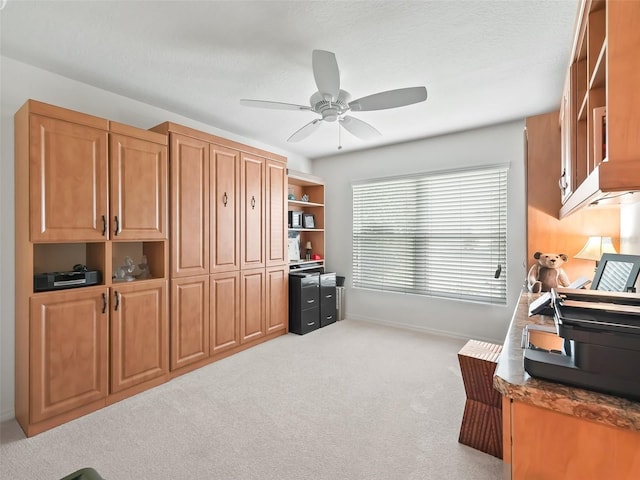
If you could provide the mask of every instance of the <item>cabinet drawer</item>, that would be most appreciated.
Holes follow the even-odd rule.
[[[319,308],[315,307],[304,311],[297,315],[290,316],[289,327],[290,332],[301,335],[317,329],[320,327],[320,319]]]
[[[335,301],[327,304],[323,303],[321,306],[320,313],[320,327],[323,327],[329,324],[334,323],[337,319],[337,314],[336,305]]]
[[[319,288],[316,286],[309,286],[301,289],[300,297],[301,301],[301,310],[306,310],[311,308],[315,308],[319,306]]]
[[[321,304],[333,304],[335,307],[336,299],[336,290],[335,286],[333,287],[324,287],[324,286],[320,288],[320,298]]]

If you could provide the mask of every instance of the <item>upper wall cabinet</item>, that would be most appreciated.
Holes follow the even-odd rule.
[[[110,198],[111,238],[115,240],[147,239],[147,240],[168,238],[167,223],[167,154],[166,137],[154,132],[137,132],[138,129],[111,122],[110,129]],[[136,130],[137,138],[126,133],[131,130]],[[114,133],[116,131],[125,133]]]
[[[560,122],[562,130],[562,171],[558,184],[561,190],[563,203],[559,216],[565,216],[584,206],[596,203],[617,203],[629,200],[635,201],[637,194],[631,193],[640,190],[640,136],[636,134],[640,128],[640,113],[637,86],[640,82],[640,31],[637,27],[640,21],[640,2],[621,0],[581,0],[570,65],[567,73],[562,100]]]
[[[69,115],[70,121],[33,114],[25,120],[30,123],[30,128],[26,128],[20,132],[29,135],[28,140],[16,142],[16,149],[29,148],[30,174],[29,178],[30,238],[32,242],[67,241],[100,241],[106,238],[108,226],[107,198],[108,194],[108,121],[75,112]]]

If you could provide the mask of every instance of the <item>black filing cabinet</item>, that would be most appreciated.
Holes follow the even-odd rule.
[[[335,322],[337,320],[336,299],[336,273],[326,273],[324,274],[320,274],[320,328]]]
[[[300,273],[289,273],[289,331],[300,335],[308,333],[320,327],[320,273]]]

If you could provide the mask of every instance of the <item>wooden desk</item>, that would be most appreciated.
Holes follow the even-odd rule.
[[[538,316],[528,317],[528,306],[538,295],[523,292],[513,316],[494,375],[494,386],[503,396],[503,460],[511,466],[509,472],[512,479],[568,480],[607,479],[625,480],[638,478],[640,470],[640,403],[621,398],[530,377],[523,369],[522,329],[528,324],[553,325],[553,320],[549,317]]]

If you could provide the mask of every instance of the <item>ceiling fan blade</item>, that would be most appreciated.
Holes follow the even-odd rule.
[[[340,81],[338,65],[334,53],[322,50],[313,50],[312,55],[312,65],[315,81],[319,92],[324,95],[325,100],[335,101],[338,97],[340,89]]]
[[[349,116],[345,116],[339,120],[340,124],[348,131],[355,136],[361,139],[366,140],[381,136],[381,133],[371,125],[363,121],[353,117]]]
[[[310,107],[301,105],[278,102],[246,99],[241,99],[240,104],[244,106],[273,109],[284,110],[311,110]]]
[[[309,136],[319,128],[322,121],[322,119],[315,119],[298,130],[290,136],[287,140],[289,142],[297,142],[303,140]]]
[[[357,99],[349,103],[349,106],[352,111],[363,111],[380,110],[399,107],[421,102],[427,100],[427,89],[422,85],[421,87],[413,87],[391,90],[382,92]]]

